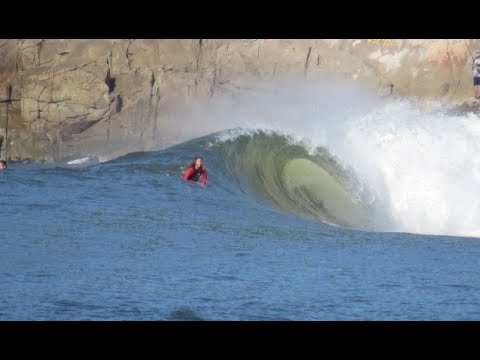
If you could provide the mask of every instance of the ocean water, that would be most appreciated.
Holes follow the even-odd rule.
[[[448,115],[439,104],[425,113],[414,104],[404,101],[378,102],[353,109],[330,104],[328,117],[315,100],[301,98],[301,115],[288,104],[281,108],[257,107],[255,115],[237,112],[242,121],[228,129],[214,132],[159,151],[133,153],[108,161],[84,158],[58,164],[10,164],[8,171],[0,172],[0,214],[2,221],[0,233],[0,320],[480,320],[480,173],[480,122],[475,114]],[[181,175],[195,153],[203,156],[210,180],[206,186],[181,180]]]

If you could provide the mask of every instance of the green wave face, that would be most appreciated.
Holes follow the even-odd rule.
[[[360,229],[371,229],[374,213],[373,205],[367,201],[368,195],[352,171],[346,168],[323,148],[317,148],[309,152],[304,144],[296,142],[283,135],[259,131],[252,134],[242,135],[222,143],[220,151],[225,158],[228,169],[238,180],[244,190],[251,194],[260,202],[289,213],[305,218],[317,220]]]

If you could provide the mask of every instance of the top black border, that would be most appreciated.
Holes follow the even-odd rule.
[[[353,39],[380,38],[403,39],[467,39],[480,38],[480,28],[473,13],[469,18],[468,6],[459,4],[434,4],[423,9],[419,3],[411,4],[406,2],[368,3],[334,1],[301,3],[297,2],[256,3],[240,2],[173,2],[127,3],[75,2],[26,4],[20,8],[18,3],[2,3],[2,24],[0,31],[0,38],[15,38],[112,39],[154,38],[183,39],[201,38],[210,39],[264,38],[275,39]]]

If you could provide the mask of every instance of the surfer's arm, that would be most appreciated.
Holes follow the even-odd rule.
[[[192,175],[193,171],[193,170],[190,166],[185,173],[183,177],[184,180],[188,180],[189,178]]]
[[[205,167],[203,167],[202,172],[202,179],[201,183],[204,184],[206,184],[208,180],[208,177],[207,172]]]

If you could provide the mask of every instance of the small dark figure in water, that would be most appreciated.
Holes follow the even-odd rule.
[[[5,170],[7,169],[7,165],[6,161],[2,160],[0,160],[0,171]]]
[[[203,159],[201,156],[196,156],[188,167],[183,177],[184,180],[189,180],[199,182],[205,185],[207,183],[208,179],[207,172],[205,166],[202,165]]]

